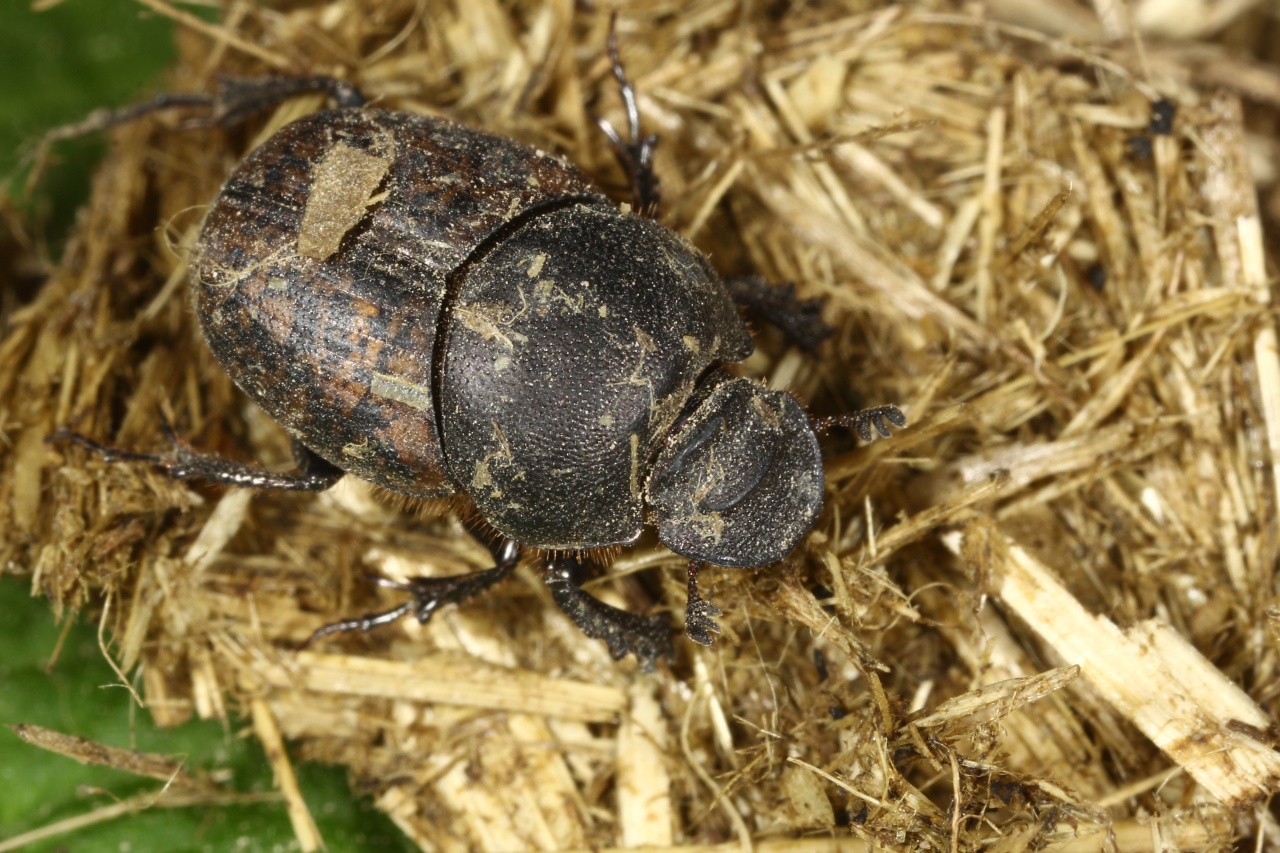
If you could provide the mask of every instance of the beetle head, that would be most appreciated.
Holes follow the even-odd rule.
[[[646,500],[656,514],[659,539],[674,551],[692,559],[730,567],[752,567],[774,562],[787,555],[816,519],[822,505],[824,480],[819,446],[807,416],[796,400],[785,392],[770,391],[750,380],[714,373],[702,385],[656,459],[646,486]]]

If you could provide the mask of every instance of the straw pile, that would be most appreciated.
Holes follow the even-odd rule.
[[[912,427],[865,448],[840,435],[828,439],[828,503],[816,528],[786,562],[757,572],[710,570],[706,588],[725,611],[723,636],[708,650],[679,639],[677,660],[648,676],[573,629],[529,568],[485,598],[416,623],[291,651],[320,624],[396,602],[367,580],[485,569],[490,556],[453,516],[408,511],[350,480],[320,496],[200,488],[43,440],[63,425],[127,448],[163,450],[158,409],[167,410],[196,448],[286,466],[285,435],[239,395],[198,338],[185,295],[184,266],[204,208],[238,157],[275,128],[321,103],[304,97],[234,132],[177,130],[180,116],[160,116],[120,128],[65,256],[35,300],[13,312],[0,345],[0,567],[26,575],[58,612],[82,611],[102,620],[113,662],[162,725],[199,715],[251,726],[267,748],[303,850],[321,844],[293,780],[291,761],[336,761],[425,850],[1121,850],[1222,849],[1241,836],[1277,843],[1268,801],[1280,781],[1273,708],[1277,698],[1276,482],[1280,467],[1280,378],[1265,243],[1254,175],[1274,181],[1278,145],[1245,129],[1241,96],[1264,131],[1280,103],[1277,69],[1204,40],[1267,27],[1260,4],[1099,4],[1101,18],[1070,3],[651,3],[622,7],[617,29],[647,130],[658,133],[666,222],[705,249],[721,272],[754,272],[825,300],[836,333],[815,361],[766,328],[744,371],[793,390],[822,416],[873,403],[899,403]],[[215,73],[328,72],[354,79],[383,106],[443,115],[564,152],[623,199],[625,184],[591,117],[622,118],[604,50],[609,8],[570,3],[416,2],[291,4],[280,13],[235,3],[211,26],[157,0],[143,5],[184,21],[172,90],[208,90]],[[591,590],[629,608],[683,614],[682,561],[648,540],[619,556]]]

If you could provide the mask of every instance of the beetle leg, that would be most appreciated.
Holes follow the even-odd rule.
[[[77,432],[61,429],[46,438],[49,442],[69,441],[100,455],[106,461],[137,461],[152,464],[174,479],[203,481],[215,484],[248,488],[311,491],[322,491],[332,487],[345,473],[295,441],[293,448],[298,470],[293,472],[273,472],[214,455],[195,452],[175,434],[170,424],[164,419],[163,427],[172,445],[171,451],[160,454],[139,453],[104,444]]]
[[[186,120],[179,126],[184,129],[233,126],[292,97],[319,92],[327,93],[338,107],[351,108],[364,106],[367,98],[351,83],[334,77],[317,76],[284,76],[260,78],[220,78],[214,94],[185,92],[156,94],[151,100],[115,109],[97,109],[81,121],[52,129],[42,138],[33,155],[34,165],[27,181],[27,192],[31,190],[46,166],[50,147],[60,141],[81,137],[130,123],[153,113],[183,108],[202,107],[209,111],[209,116]]]
[[[410,593],[410,600],[394,608],[328,624],[318,629],[296,648],[305,648],[321,637],[340,632],[355,631],[367,632],[379,626],[388,624],[413,614],[421,624],[426,624],[441,606],[452,603],[457,604],[480,593],[507,578],[518,565],[520,553],[519,546],[514,540],[505,540],[497,553],[497,564],[489,569],[456,576],[415,578],[403,583],[379,578],[378,585]]]
[[[819,345],[830,336],[833,330],[822,319],[823,300],[817,299],[801,299],[796,296],[794,285],[790,282],[773,283],[757,275],[726,276],[724,282],[731,297],[739,307],[755,312],[772,325],[776,327],[795,345],[812,356],[816,356]]]
[[[550,590],[556,603],[589,638],[605,640],[614,659],[621,659],[629,652],[634,654],[643,671],[652,671],[658,657],[671,659],[674,655],[669,626],[663,617],[636,614],[613,607],[584,592],[578,587],[577,576],[580,565],[575,557],[549,558],[544,566],[543,579]]]
[[[78,122],[57,127],[47,132],[41,143],[42,147],[64,140],[77,138],[132,122],[152,113],[185,107],[212,107],[215,102],[215,96],[203,93],[159,93],[150,100],[115,109],[97,109]]]
[[[626,114],[627,134],[626,139],[606,119],[598,118],[596,122],[607,138],[617,160],[628,177],[632,198],[632,206],[637,214],[653,219],[658,219],[659,201],[659,181],[653,169],[653,156],[658,140],[656,135],[641,136],[639,111],[634,86],[628,79],[619,55],[615,13],[611,14],[608,41],[608,51],[613,75],[618,85]]]
[[[189,92],[159,93],[150,100],[115,109],[96,109],[81,121],[57,127],[47,132],[38,145],[33,158],[36,163],[28,180],[28,192],[44,168],[50,147],[60,141],[82,137],[133,122],[153,113],[184,108],[201,107],[209,110],[208,117],[191,119],[181,123],[181,128],[231,127],[292,97],[317,92],[326,92],[339,107],[361,107],[367,102],[364,96],[352,83],[326,76],[281,76],[262,78],[220,78],[214,94]]]
[[[326,93],[339,108],[357,108],[365,105],[366,99],[362,92],[350,82],[331,77],[315,75],[311,76],[287,76],[252,78],[224,77],[220,79],[211,103],[211,113],[207,118],[197,119],[184,123],[184,127],[229,127],[240,123],[255,114],[270,109],[290,98],[305,94]]]
[[[151,100],[115,109],[96,110],[80,121],[49,130],[40,141],[31,157],[32,167],[26,181],[26,192],[31,193],[48,163],[50,149],[57,142],[81,137],[130,123],[153,113],[183,108],[201,107],[210,111],[207,117],[190,119],[181,123],[181,129],[212,127],[231,127],[292,97],[317,92],[326,92],[338,107],[353,108],[364,106],[367,100],[360,90],[349,82],[330,77],[316,75],[258,78],[220,78],[214,94],[185,92],[156,94]]]
[[[901,429],[907,425],[906,417],[897,406],[884,405],[837,416],[813,419],[812,425],[815,432],[823,433],[837,426],[855,430],[864,443],[874,440],[872,428],[884,439],[891,435],[890,425]]]
[[[688,575],[688,599],[686,617],[686,633],[689,638],[700,645],[709,646],[713,641],[712,634],[720,634],[720,629],[714,618],[723,614],[721,609],[701,594],[698,587],[698,572],[702,564],[698,561],[690,560],[687,571]]]

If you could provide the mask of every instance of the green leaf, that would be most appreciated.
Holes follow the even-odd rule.
[[[169,730],[155,728],[146,712],[138,709],[103,658],[93,626],[78,623],[70,627],[54,667],[46,668],[61,633],[44,600],[30,597],[22,581],[7,577],[0,579],[4,615],[0,627],[0,724],[32,723],[118,747],[184,757],[186,770],[229,775],[228,786],[238,791],[272,791],[272,773],[255,739],[225,731],[218,722],[194,721]],[[91,826],[23,848],[24,853],[64,850],[192,851],[266,851],[290,849],[294,838],[283,801],[247,805],[157,808]],[[159,790],[161,782],[102,767],[89,767],[24,743],[11,730],[0,731],[0,840],[87,813],[125,798]],[[330,850],[415,850],[387,817],[352,796],[342,767],[302,765],[296,767],[305,798]]]
[[[91,173],[105,147],[101,139],[70,140],[57,147],[58,163],[43,176],[33,200],[22,200],[21,158],[47,129],[82,119],[95,108],[129,104],[157,87],[158,74],[174,57],[171,24],[131,0],[66,0],[44,13],[32,12],[30,0],[0,0],[0,189],[37,220],[46,238],[63,235],[89,191]],[[216,722],[195,721],[174,729],[158,730],[145,710],[139,710],[104,659],[93,626],[72,624],[53,669],[47,669],[62,629],[54,623],[47,601],[30,597],[25,584],[11,577],[0,577],[0,724],[32,723],[118,747],[185,757],[188,769],[229,772],[235,791],[272,791],[272,774],[255,739],[226,731]],[[65,850],[196,851],[295,849],[296,845],[283,802],[228,807],[158,808],[88,827],[22,848],[24,852]],[[87,767],[22,742],[13,732],[0,728],[0,841],[159,788],[161,783],[108,768]],[[416,849],[384,815],[351,795],[344,768],[302,764],[296,767],[301,787],[330,850],[410,850]]]
[[[100,138],[63,142],[56,151],[60,162],[43,177],[37,194],[32,200],[21,198],[25,176],[22,159],[48,129],[82,119],[95,108],[121,105],[134,101],[174,58],[171,24],[131,0],[67,0],[44,12],[32,12],[30,0],[0,0],[0,133],[0,186],[18,206],[45,224],[48,235],[60,236],[67,230],[76,209],[86,197],[91,173],[105,147]]]

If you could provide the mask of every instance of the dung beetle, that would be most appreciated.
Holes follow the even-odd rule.
[[[354,86],[326,76],[224,81],[215,96],[172,95],[91,120],[98,129],[159,109],[202,104],[213,109],[207,124],[229,125],[295,94],[326,91],[336,105],[297,120],[272,135],[236,167],[207,211],[189,275],[196,313],[210,349],[238,386],[293,437],[297,471],[277,474],[194,451],[176,439],[164,455],[127,452],[63,430],[61,434],[106,456],[155,463],[170,476],[252,488],[324,490],[347,473],[401,495],[424,498],[464,495],[498,536],[493,569],[457,577],[417,579],[397,586],[411,594],[401,607],[323,627],[312,636],[373,627],[412,614],[425,623],[442,604],[461,601],[510,575],[525,547],[539,551],[552,597],[589,636],[605,640],[616,658],[632,652],[645,668],[672,652],[665,620],[615,609],[578,589],[580,558],[594,549],[632,543],[650,523],[663,543],[689,560],[686,634],[709,645],[720,611],[697,591],[699,566],[758,567],[784,558],[813,524],[823,504],[824,478],[817,432],[837,424],[855,428],[865,441],[906,420],[892,405],[813,422],[795,398],[725,370],[750,355],[754,344],[734,301],[749,303],[806,347],[822,339],[820,305],[750,278],[721,281],[699,250],[656,222],[657,182],[651,167],[656,137],[640,137],[637,104],[610,37],[610,54],[630,125],[626,139],[605,122],[600,124],[632,183],[633,211],[618,208],[575,166],[520,142],[433,117],[370,108]]]

